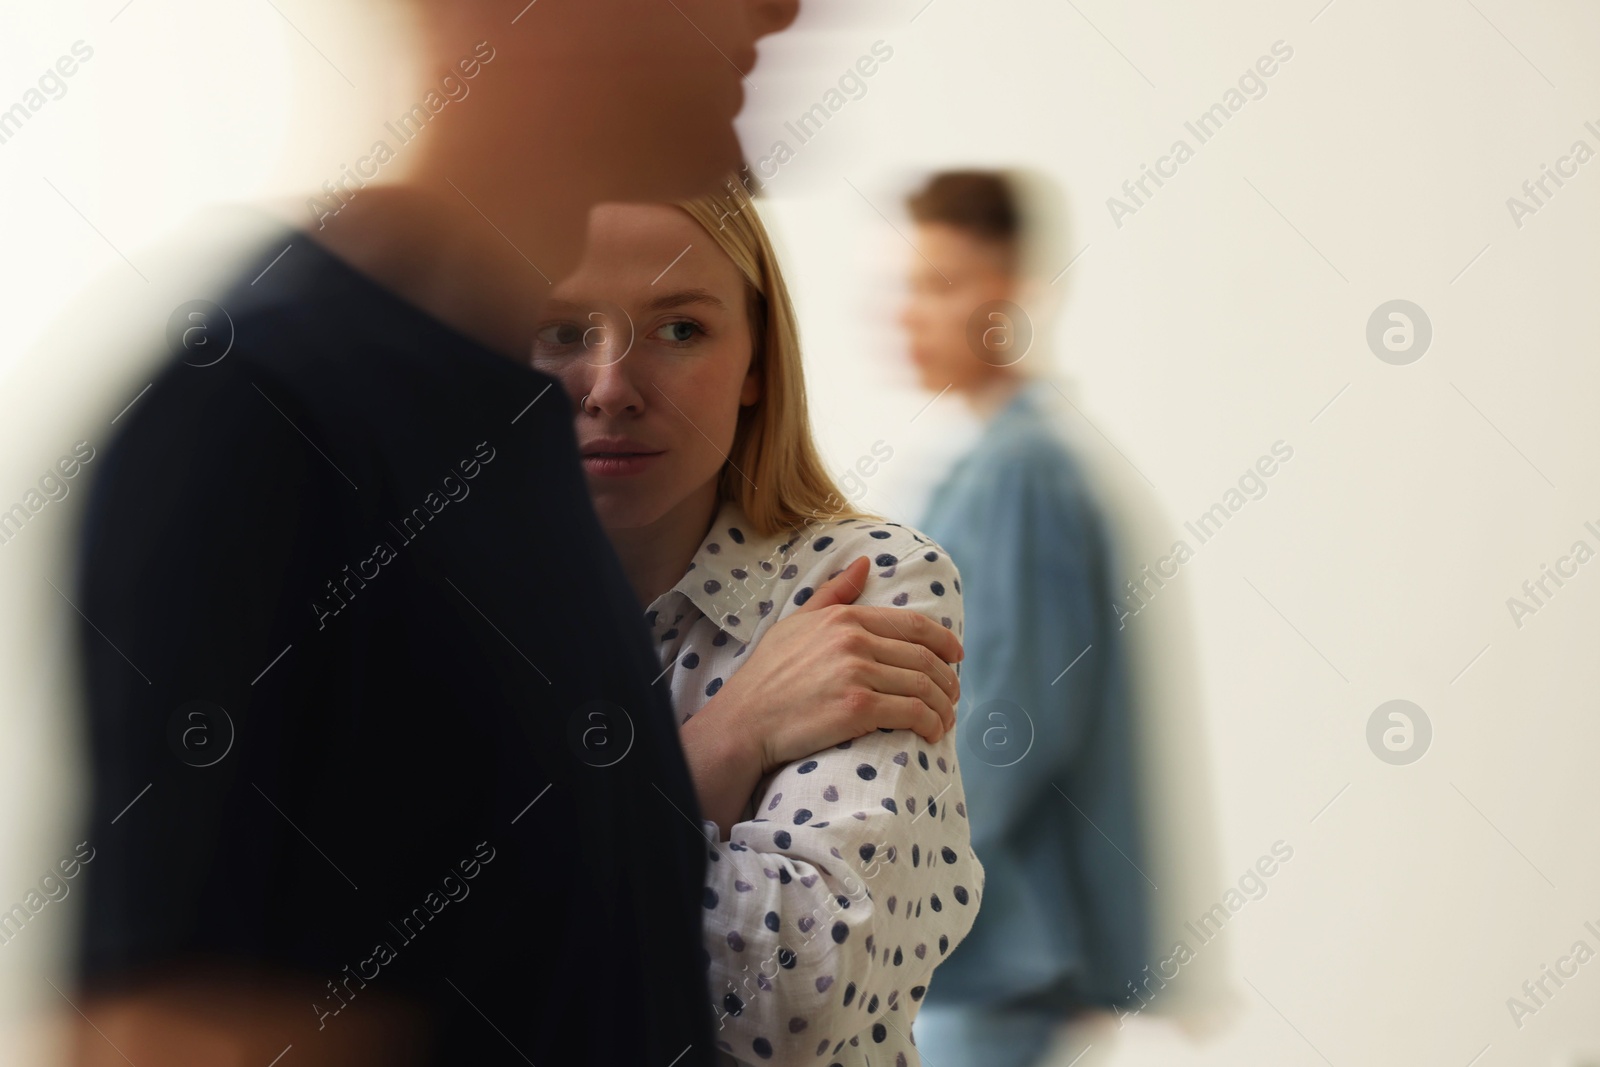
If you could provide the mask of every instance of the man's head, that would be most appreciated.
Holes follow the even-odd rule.
[[[915,226],[918,255],[911,259],[909,296],[899,318],[910,342],[910,354],[924,386],[936,390],[952,385],[959,390],[973,389],[997,375],[1016,373],[1015,365],[1038,323],[1017,318],[1017,305],[1035,314],[1040,288],[1035,282],[1038,253],[1031,201],[1025,207],[1021,176],[1015,173],[971,170],[938,172],[906,200]]]
[[[501,154],[489,164],[516,171],[540,167],[591,193],[593,201],[664,200],[710,192],[743,162],[732,122],[742,105],[759,38],[783,29],[797,17],[798,0],[421,0],[413,0],[426,51],[425,62],[443,71],[481,40],[493,47],[498,57],[451,125],[472,123],[478,141],[489,138]]]

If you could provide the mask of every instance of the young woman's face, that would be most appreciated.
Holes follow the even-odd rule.
[[[742,274],[716,243],[686,212],[668,205],[602,204],[591,212],[584,256],[576,272],[555,286],[535,337],[532,365],[560,380],[575,404],[575,430],[589,489],[602,524],[609,530],[650,525],[715,481],[728,457],[741,407],[754,404],[760,395]]]

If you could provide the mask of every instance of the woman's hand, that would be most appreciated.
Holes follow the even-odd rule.
[[[920,613],[903,609],[854,605],[869,571],[869,559],[862,555],[820,588],[803,606],[774,625],[750,652],[751,660],[732,675],[713,701],[738,709],[727,725],[746,732],[764,773],[878,728],[912,729],[933,744],[954,724],[960,684],[950,662],[965,655],[956,635]]]
[[[932,744],[953,728],[960,684],[951,664],[965,655],[956,635],[917,611],[854,605],[864,586],[871,562],[863,555],[821,587],[803,606],[774,625],[750,651],[750,658],[703,708],[685,723],[680,734],[704,813],[726,831],[762,776],[791,762],[878,729],[912,729]]]

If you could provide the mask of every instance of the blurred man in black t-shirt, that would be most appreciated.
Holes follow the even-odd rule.
[[[705,854],[696,801],[634,599],[588,502],[563,389],[525,363],[539,296],[577,262],[588,207],[599,200],[659,200],[705,192],[739,164],[732,126],[756,39],[791,22],[796,0],[603,0],[542,4],[415,0],[427,82],[471,54],[493,70],[409,147],[405,180],[365,186],[328,208],[225,208],[209,218],[246,236],[245,269],[201,295],[175,358],[117,421],[118,434],[95,464],[77,582],[93,775],[79,986],[78,1063],[226,1064],[573,1063],[658,1065],[711,1063],[712,1046],[698,920]]]

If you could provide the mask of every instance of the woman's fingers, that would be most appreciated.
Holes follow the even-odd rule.
[[[923,673],[942,690],[952,710],[946,720],[946,728],[954,726],[954,707],[960,698],[960,682],[955,670],[923,646],[910,642],[868,634],[865,647],[872,662]]]
[[[964,651],[960,641],[951,630],[916,611],[904,608],[850,605],[846,610],[851,620],[870,632],[882,637],[923,646],[945,663],[957,662],[964,657]]]
[[[793,613],[797,615],[808,612],[814,612],[826,607],[853,603],[863,590],[868,571],[868,556],[859,556],[831,579],[819,586],[809,600]]]
[[[942,716],[918,697],[874,692],[861,706],[850,726],[854,731],[853,736],[860,737],[877,729],[909,729],[930,744],[936,744],[947,731]]]
[[[761,740],[765,767],[777,755],[794,758],[879,729],[910,729],[933,744],[954,728],[961,684],[951,663],[963,658],[962,645],[951,630],[912,609],[855,605],[870,572],[868,557],[858,556],[815,592],[801,608],[776,624],[767,640],[753,650],[752,661],[732,678],[717,699],[733,699],[729,692],[738,689],[751,735]],[[749,700],[746,690],[764,695],[758,700]],[[802,709],[821,714],[796,715]]]
[[[921,668],[904,668],[881,662],[866,664],[864,675],[870,688],[880,696],[892,698],[899,697],[914,700],[929,709],[937,719],[940,733],[953,727],[955,719],[955,707],[948,694]],[[893,728],[911,728],[884,722],[877,722],[869,725]]]

